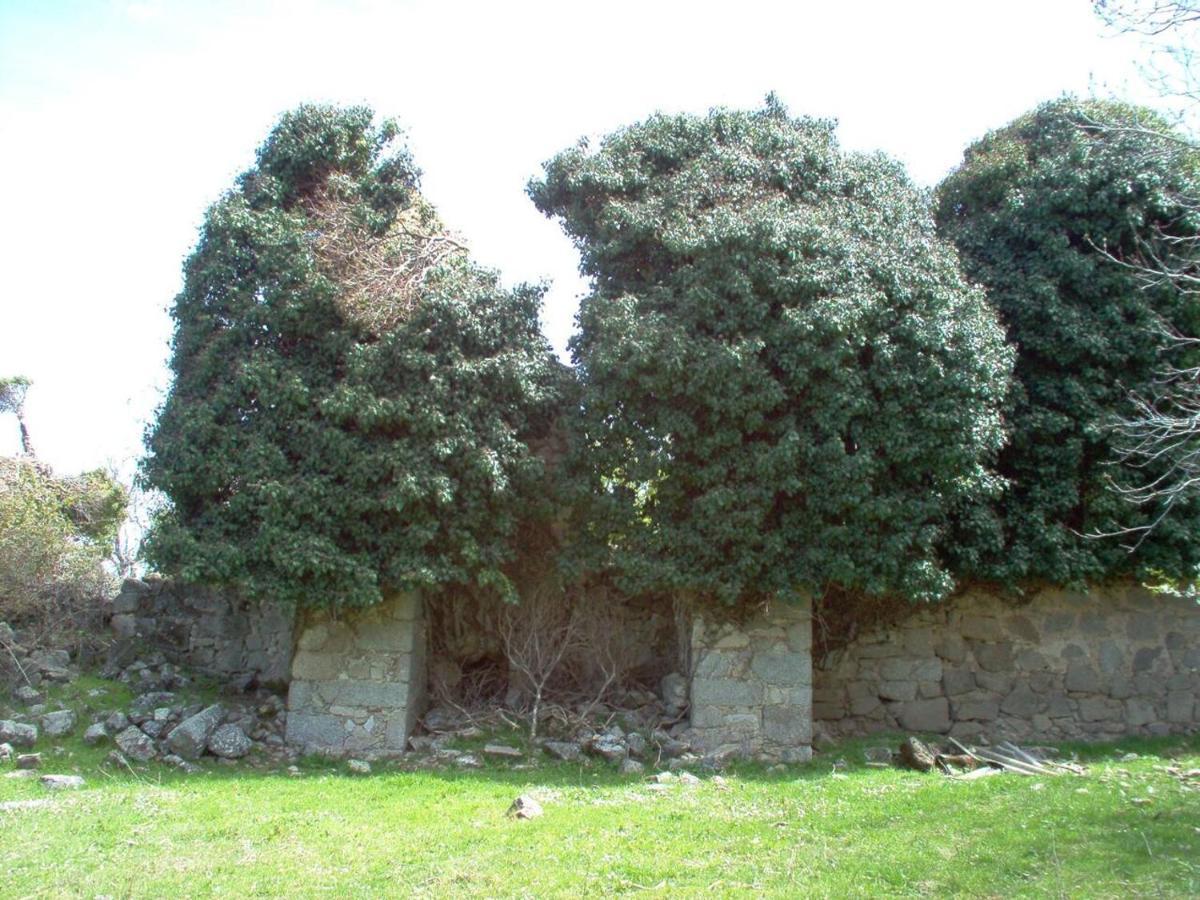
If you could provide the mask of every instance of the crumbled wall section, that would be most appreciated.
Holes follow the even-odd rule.
[[[811,611],[808,603],[796,604],[776,603],[743,623],[697,614],[692,621],[691,650],[690,722],[693,742],[711,753],[802,761],[811,757],[812,706]]]
[[[293,637],[293,611],[271,604],[255,604],[224,592],[149,575],[146,580],[126,579],[111,608],[111,627],[117,638],[145,642],[161,650],[172,662],[214,677],[254,675],[260,682],[285,684],[289,677]]]
[[[422,601],[413,594],[400,594],[369,610],[334,614],[327,612],[305,613],[292,662],[292,679],[288,696],[287,743],[303,750],[337,756],[385,757],[401,754],[423,708],[426,679],[426,630]]]
[[[1136,585],[1112,585],[1085,594],[1047,588],[1018,604],[975,589],[946,603],[923,608],[894,627],[865,628],[850,645],[818,662],[815,674],[814,717],[829,734],[853,735],[886,730],[940,732],[968,739],[983,736],[1015,740],[1114,739],[1126,735],[1161,735],[1194,731],[1200,722],[1200,606],[1193,600],[1156,595]]]

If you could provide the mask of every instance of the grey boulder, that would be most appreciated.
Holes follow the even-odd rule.
[[[10,743],[15,747],[32,747],[36,742],[38,735],[38,730],[36,726],[28,724],[15,722],[11,720],[0,720],[0,742]]]
[[[80,776],[74,775],[69,775],[47,774],[40,777],[41,784],[50,790],[74,790],[82,788],[85,783],[84,779]]]
[[[59,738],[67,736],[74,730],[77,723],[77,717],[74,711],[68,710],[59,710],[54,712],[47,713],[41,720],[42,730],[47,737],[54,738]]]
[[[125,756],[141,762],[146,762],[157,755],[157,749],[152,739],[135,726],[129,726],[115,736],[114,741],[117,746]]]
[[[207,749],[216,756],[227,759],[237,759],[246,755],[251,747],[251,741],[238,725],[228,724],[219,727],[212,733],[207,742]]]
[[[224,708],[215,704],[186,719],[172,730],[166,740],[166,745],[171,752],[187,760],[197,759],[204,753],[210,738],[217,729],[224,716]]]

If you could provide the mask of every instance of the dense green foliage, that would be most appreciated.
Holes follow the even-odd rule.
[[[374,127],[370,110],[308,106],[285,115],[258,153],[256,165],[209,212],[174,306],[173,385],[149,437],[143,478],[172,501],[149,535],[146,554],[159,569],[191,580],[235,587],[249,596],[305,605],[368,606],[388,591],[470,581],[507,589],[502,571],[519,513],[530,510],[543,466],[526,443],[546,430],[557,402],[563,374],[538,329],[539,288],[507,289],[460,253],[425,252],[448,242],[436,233],[437,221],[417,193],[418,175],[390,124]],[[382,262],[384,272],[363,271],[358,259]]]
[[[110,555],[126,508],[126,490],[100,470],[69,478],[57,477],[46,467],[31,460],[0,458],[0,618],[14,623],[51,618],[79,604],[96,604],[111,585],[103,565]]]
[[[939,186],[937,216],[944,234],[958,245],[967,275],[984,286],[1019,350],[1010,418],[1011,438],[997,465],[1011,485],[991,515],[975,514],[949,545],[965,573],[1004,580],[1043,579],[1059,583],[1154,571],[1187,577],[1200,559],[1200,504],[1194,496],[1176,501],[1170,515],[1146,534],[1159,510],[1130,503],[1111,487],[1148,485],[1164,471],[1154,460],[1139,468],[1114,464],[1113,420],[1128,409],[1129,392],[1143,389],[1163,365],[1164,324],[1187,335],[1200,334],[1200,309],[1168,278],[1149,284],[1132,265],[1142,258],[1149,242],[1174,238],[1195,239],[1200,226],[1197,209],[1179,205],[1179,196],[1196,196],[1197,158],[1189,153],[1160,153],[1165,124],[1147,111],[1114,103],[1063,100],[1043,106],[970,147],[962,165]],[[1124,532],[1126,539],[1093,539],[1084,535]],[[1145,535],[1134,554],[1126,549]]]
[[[541,211],[559,218],[581,251],[583,272],[593,279],[572,348],[585,390],[577,457],[599,500],[589,512],[598,545],[611,549],[628,585],[698,590],[730,602],[749,594],[789,595],[833,585],[926,599],[943,595],[952,582],[936,551],[951,513],[990,494],[997,486],[986,465],[1003,439],[999,410],[1012,360],[1000,328],[982,293],[965,282],[952,249],[937,237],[927,201],[892,160],[840,152],[830,123],[790,118],[773,99],[759,112],[715,110],[706,117],[659,115],[608,136],[594,152],[583,145],[555,157],[529,191]]]

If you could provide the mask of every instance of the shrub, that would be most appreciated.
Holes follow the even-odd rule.
[[[1159,511],[1128,502],[1112,485],[1133,489],[1153,483],[1165,473],[1168,457],[1120,465],[1112,431],[1117,418],[1131,410],[1130,392],[1143,392],[1161,370],[1172,332],[1200,335],[1200,306],[1168,278],[1148,283],[1134,264],[1153,242],[1195,241],[1200,232],[1197,210],[1179,198],[1196,196],[1200,159],[1194,152],[1160,152],[1171,131],[1153,112],[1119,103],[1065,99],[1042,106],[969,147],[962,164],[937,189],[937,218],[942,232],[958,246],[966,273],[985,287],[1018,351],[1008,418],[1012,435],[996,466],[1011,486],[998,503],[964,518],[949,548],[964,573],[1003,580],[1042,579],[1059,584],[1126,574],[1188,576],[1200,560],[1200,497],[1180,498],[1168,518],[1137,542]],[[1094,538],[1098,534],[1120,534],[1128,540]]]
[[[706,116],[659,115],[611,134],[593,151],[584,144],[555,156],[529,191],[540,210],[559,219],[577,244],[593,287],[582,303],[572,351],[584,386],[574,459],[599,502],[588,510],[594,547],[615,565],[627,587],[701,591],[731,602],[753,593],[819,592],[831,585],[921,599],[939,598],[952,584],[937,550],[952,513],[998,488],[987,465],[1003,440],[999,410],[1012,360],[1000,328],[982,293],[965,282],[952,248],[937,237],[925,194],[913,187],[898,164],[882,156],[843,153],[828,122],[791,118],[773,99],[758,112],[715,110]]]

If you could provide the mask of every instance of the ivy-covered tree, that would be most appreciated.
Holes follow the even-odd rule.
[[[189,580],[237,588],[250,597],[311,606],[365,606],[391,591],[469,582],[510,591],[502,570],[519,517],[535,505],[543,465],[528,444],[546,430],[556,411],[564,373],[538,329],[539,287],[503,288],[495,275],[474,265],[418,193],[418,174],[390,122],[375,126],[370,109],[305,106],[285,115],[258,151],[256,164],[209,211],[174,307],[173,385],[148,438],[143,480],[172,501],[153,526],[145,551],[153,565]]]
[[[529,191],[540,211],[559,219],[576,244],[593,287],[582,303],[572,349],[584,390],[576,458],[591,478],[600,502],[591,512],[595,536],[630,586],[689,589],[732,602],[754,595],[792,596],[833,586],[926,599],[942,596],[953,582],[936,549],[952,514],[996,490],[987,464],[1003,439],[999,410],[1012,356],[983,293],[963,280],[953,249],[936,235],[926,195],[914,188],[898,164],[882,156],[843,153],[828,122],[791,118],[773,98],[759,111],[714,110],[706,116],[658,115],[609,135],[593,150],[584,143],[553,158]]]
[[[1127,436],[1114,436],[1114,425],[1134,411],[1130,397],[1151,393],[1166,364],[1185,368],[1196,364],[1194,346],[1180,345],[1173,335],[1200,335],[1200,307],[1177,280],[1144,278],[1146,253],[1156,246],[1194,245],[1200,233],[1200,216],[1194,204],[1181,199],[1197,197],[1200,157],[1180,145],[1171,153],[1161,152],[1169,127],[1150,111],[1118,103],[1064,99],[1044,105],[969,147],[963,163],[937,189],[937,218],[942,232],[958,246],[966,272],[986,289],[1018,349],[1010,421],[1011,439],[998,460],[998,470],[1011,484],[990,518],[977,512],[952,543],[966,572],[1007,582],[1035,579],[1067,584],[1128,574],[1188,577],[1200,560],[1200,496],[1174,496],[1169,518],[1157,503],[1134,504],[1127,497],[1163,478],[1173,463],[1169,453],[1129,456]]]

